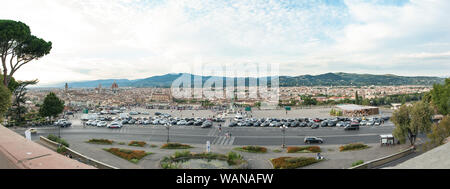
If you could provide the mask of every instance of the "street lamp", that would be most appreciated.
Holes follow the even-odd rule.
[[[288,127],[285,125],[281,126],[280,127],[280,128],[283,134],[282,147],[283,148],[287,147],[286,146],[285,141],[285,132]]]
[[[168,123],[166,123],[165,126],[167,130],[167,143],[169,143],[169,136],[170,126],[172,126]]]

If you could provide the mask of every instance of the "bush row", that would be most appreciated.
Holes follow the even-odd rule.
[[[267,148],[259,146],[245,146],[243,147],[235,148],[235,150],[247,152],[256,153],[265,153],[267,152]]]
[[[64,146],[69,147],[69,146],[68,142],[67,142],[63,139],[51,134],[47,136],[47,140],[48,139],[52,141],[60,144]]]
[[[132,146],[144,147],[146,144],[146,142],[140,141],[132,141],[127,145]]]
[[[148,155],[151,154],[141,150],[133,150],[114,148],[110,148],[108,149],[104,149],[104,150],[109,152],[124,159],[128,160],[134,163],[137,163],[139,160]]]
[[[317,153],[321,152],[321,148],[318,146],[303,146],[299,147],[295,146],[291,146],[293,147],[288,147],[287,149],[287,153],[294,153],[298,152],[307,153]]]
[[[341,152],[344,151],[355,150],[359,150],[364,149],[369,147],[370,146],[360,143],[353,143],[345,145],[339,147],[339,149]]]
[[[106,139],[91,139],[87,142],[89,143],[100,144],[106,144],[110,145],[113,144],[114,141]]]
[[[184,144],[176,143],[165,143],[167,144],[163,144],[161,147],[161,149],[186,149],[193,148],[192,146]]]
[[[323,160],[318,160],[314,158],[310,157],[280,157],[278,158],[272,159],[271,161],[273,165],[274,169],[293,169],[306,166],[309,165],[322,161]]]

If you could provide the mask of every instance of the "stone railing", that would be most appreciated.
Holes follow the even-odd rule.
[[[409,147],[409,148],[394,154],[377,159],[361,164],[350,168],[348,169],[369,169],[377,167],[388,163],[409,155],[415,151],[415,148],[413,147]]]

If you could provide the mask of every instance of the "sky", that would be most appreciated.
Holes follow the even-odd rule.
[[[292,76],[309,74],[314,75],[332,72],[365,73],[372,74],[393,74],[407,76],[450,76],[450,1],[445,0],[268,0],[40,0],[3,0],[0,9],[0,18],[21,21],[30,26],[32,34],[52,42],[53,46],[51,53],[22,67],[15,75],[17,80],[39,79],[41,85],[71,81],[126,78],[135,79],[170,73],[188,72],[195,63],[240,66],[246,64],[279,64],[279,74]]]

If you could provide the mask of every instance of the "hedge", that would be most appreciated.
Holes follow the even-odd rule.
[[[193,148],[192,146],[184,144],[176,143],[165,143],[167,144],[163,144],[161,147],[161,149],[186,149]]]
[[[244,147],[235,148],[235,150],[247,152],[256,153],[265,153],[267,152],[267,148],[259,146],[242,146]]]
[[[113,144],[114,141],[106,139],[89,139],[91,140],[87,141],[88,143],[99,144],[106,144],[110,145]]]
[[[127,145],[132,146],[144,147],[146,144],[146,142],[140,141],[132,141]]]
[[[287,153],[295,153],[299,152],[306,153],[317,153],[321,152],[321,148],[318,146],[304,146],[298,147],[294,146],[292,147],[288,147],[287,149]]]
[[[316,158],[310,157],[278,157],[280,158],[271,159],[274,169],[293,169],[306,166],[309,165],[322,161],[323,160],[317,160]]]
[[[115,148],[112,148],[108,149],[103,149],[115,155],[127,160],[131,162],[136,163],[144,157],[152,153],[148,152],[147,152],[140,150],[135,150],[123,149]]]
[[[344,151],[356,150],[360,150],[364,149],[369,148],[369,146],[361,143],[353,143],[345,145],[339,147],[339,149],[341,152]]]
[[[47,139],[48,139],[54,142],[59,143],[64,146],[69,147],[69,143],[65,141],[65,140],[54,135],[50,135],[52,134],[48,135]]]

